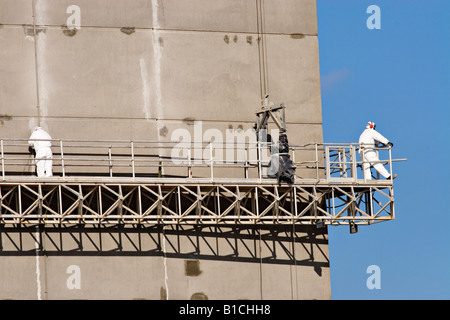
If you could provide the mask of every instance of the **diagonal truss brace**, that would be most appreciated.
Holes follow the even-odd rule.
[[[279,224],[370,224],[394,219],[394,201],[392,185],[336,185],[324,183],[307,185],[298,184],[290,185],[257,184],[253,185],[234,183],[220,184],[196,184],[192,183],[178,184],[159,183],[143,184],[101,183],[33,183],[0,183],[0,224],[69,224],[143,224],[147,225],[166,224],[204,224],[208,225],[229,224],[266,224],[270,225]]]

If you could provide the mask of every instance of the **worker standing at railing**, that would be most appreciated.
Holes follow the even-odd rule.
[[[361,135],[359,139],[360,147],[361,145],[360,154],[361,159],[363,162],[362,167],[364,175],[364,179],[369,180],[371,179],[371,175],[370,166],[372,165],[381,175],[387,179],[390,179],[391,177],[390,173],[386,170],[382,163],[379,162],[379,158],[377,153],[375,149],[377,141],[378,142],[393,148],[393,143],[386,138],[375,130],[376,124],[373,122],[368,122],[365,129]],[[397,177],[394,174],[392,178]]]
[[[35,153],[37,177],[49,177],[53,176],[52,169],[52,159],[53,157],[51,149],[51,136],[45,131],[40,127],[36,127],[30,137],[28,142],[30,146],[29,150],[31,154],[34,148]]]

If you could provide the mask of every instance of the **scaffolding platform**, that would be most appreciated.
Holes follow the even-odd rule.
[[[329,225],[348,225],[371,224],[395,219],[393,180],[375,179],[365,180],[358,177],[357,145],[332,145],[314,144],[306,146],[291,146],[295,169],[312,171],[311,178],[296,178],[295,183],[288,185],[266,177],[263,168],[268,166],[260,157],[254,161],[245,155],[246,161],[234,161],[231,165],[242,170],[243,177],[219,177],[217,170],[223,162],[211,157],[203,162],[197,161],[198,167],[206,167],[210,175],[206,177],[196,177],[191,174],[197,166],[191,158],[174,167],[186,167],[186,177],[166,177],[161,171],[168,163],[167,158],[149,156],[144,160],[156,170],[156,176],[138,175],[135,167],[137,158],[143,161],[143,156],[134,153],[136,142],[122,142],[130,145],[130,154],[122,153],[115,157],[110,142],[107,152],[96,151],[88,153],[79,150],[68,157],[63,148],[66,142],[59,140],[54,155],[55,175],[51,177],[35,177],[33,173],[17,175],[17,170],[10,169],[25,164],[20,160],[29,160],[31,156],[17,151],[20,142],[9,143],[16,151],[7,151],[8,141],[1,140],[2,178],[0,182],[0,225],[32,225],[36,224],[50,226],[89,224],[114,225],[138,224],[143,225],[172,224],[199,225],[277,225],[302,224],[322,226]],[[81,166],[72,165],[72,169],[66,165],[71,161],[93,161],[94,154],[105,159],[105,171],[86,175],[79,172]],[[128,173],[121,170],[120,174],[114,175],[117,156],[121,162],[129,160]],[[311,152],[316,155],[311,160],[295,161],[296,153]],[[392,169],[391,149],[385,149],[389,156],[388,160],[381,160]],[[257,173],[251,178],[253,168]],[[262,148],[258,145],[258,154]]]

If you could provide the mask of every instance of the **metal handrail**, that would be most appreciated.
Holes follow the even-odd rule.
[[[64,177],[73,174],[83,174],[86,168],[97,169],[93,174],[108,174],[112,177],[118,174],[116,170],[121,170],[120,175],[135,178],[138,174],[138,169],[149,174],[156,169],[161,170],[165,168],[186,168],[186,178],[193,178],[193,169],[198,168],[210,168],[210,180],[218,176],[214,172],[219,168],[229,168],[244,169],[243,175],[235,178],[249,178],[249,169],[255,169],[260,180],[264,178],[264,169],[268,167],[270,160],[270,143],[264,142],[195,141],[186,142],[142,140],[90,140],[68,139],[51,139],[53,154],[53,166],[56,170],[55,174]],[[290,155],[295,168],[310,171],[309,179],[319,180],[325,178],[330,182],[337,181],[358,181],[357,169],[363,162],[356,157],[357,152],[361,147],[359,143],[309,143],[304,145],[290,145]],[[0,158],[2,179],[19,173],[11,168],[21,168],[23,174],[31,174],[34,166],[34,160],[41,160],[32,157],[27,151],[29,139],[2,138],[0,142]],[[402,161],[406,159],[392,160],[391,147],[373,148],[381,153],[389,152],[387,158],[378,162],[388,165],[391,173],[393,161]],[[299,154],[308,152],[308,159],[300,159]],[[233,154],[233,159],[226,159],[231,154],[230,149]],[[80,170],[71,170],[75,168],[84,168]],[[239,157],[234,157],[235,152]],[[171,154],[167,155],[170,150]]]

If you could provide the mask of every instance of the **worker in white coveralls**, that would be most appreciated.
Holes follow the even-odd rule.
[[[36,169],[38,177],[49,177],[53,176],[52,169],[52,157],[53,159],[51,148],[51,136],[45,131],[40,127],[36,127],[30,137],[28,142],[30,146],[29,150],[31,153],[34,148],[35,153]]]
[[[374,148],[375,148],[377,143],[381,143],[388,146],[393,147],[393,143],[386,138],[375,130],[376,124],[373,122],[368,122],[365,129],[361,135],[359,139],[360,147],[360,157],[363,162],[362,167],[364,175],[364,179],[371,180],[371,173],[370,166],[372,165],[381,175],[387,179],[390,179],[391,177],[390,173],[386,170],[382,163],[379,162],[379,158],[377,152]],[[392,178],[397,177],[394,174]]]

